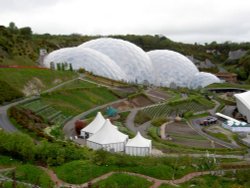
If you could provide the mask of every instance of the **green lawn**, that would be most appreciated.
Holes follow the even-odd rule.
[[[87,81],[80,80],[77,80],[73,81],[62,86],[57,89],[58,90],[67,89],[71,89],[84,88],[88,88],[99,87],[98,84],[91,83]]]
[[[20,164],[21,164],[20,161],[14,159],[8,156],[2,155],[0,155],[0,166],[3,167],[7,167],[16,166]]]
[[[231,140],[227,137],[228,136],[220,132],[214,132],[207,130],[204,126],[203,131],[205,132],[213,137],[217,138],[228,143],[231,143]]]
[[[14,57],[10,59],[11,58],[4,58],[2,62],[0,63],[3,65],[14,65],[29,66],[35,66],[35,62],[33,61],[29,58],[25,56],[14,56]]]
[[[240,172],[235,175],[233,175],[217,176],[207,175],[198,177],[191,180],[185,183],[181,184],[180,185],[181,188],[188,188],[192,187],[199,188],[249,188],[250,186],[250,182],[248,178],[247,180],[247,176],[248,174]],[[167,184],[163,184],[158,188],[175,188],[176,186],[169,185]],[[245,178],[238,178],[236,177],[243,175],[241,174],[246,175]],[[244,179],[244,182],[240,180]]]
[[[94,154],[91,161],[83,160],[70,162],[65,164],[61,166],[55,167],[55,171],[59,178],[66,182],[76,184],[84,183],[111,171],[124,171],[137,173],[146,175],[160,179],[172,179],[172,177],[179,178],[183,176],[188,173],[195,171],[201,167],[201,164],[205,164],[205,159],[194,159],[187,157],[172,158],[160,157],[156,158],[150,157],[133,157],[124,155],[104,154],[100,151],[101,155]],[[204,169],[212,168],[211,163],[210,166],[203,165]],[[96,161],[98,157],[98,161],[94,163],[92,160]],[[192,164],[196,164],[197,167],[192,166]]]
[[[146,188],[151,186],[152,184],[152,182],[150,182],[143,178],[135,176],[133,176],[126,174],[114,174],[104,180],[102,180],[94,184],[93,183],[93,187],[104,188],[108,188],[106,187],[113,188],[140,188],[138,187]]]
[[[9,182],[11,181],[7,182],[3,182],[2,185],[0,182],[0,187],[3,188],[13,188],[13,182]],[[21,183],[17,183],[16,188],[27,188],[27,185]]]
[[[14,88],[19,89],[17,90],[23,91],[25,85],[32,82],[33,83],[42,91],[48,89],[61,83],[68,80],[75,78],[77,75],[76,73],[68,71],[55,71],[44,69],[22,69],[6,68],[2,68],[4,69],[0,69],[0,80],[4,80]]]
[[[16,179],[19,181],[25,182],[33,184],[36,184],[42,187],[42,188],[46,188],[53,187],[54,183],[51,180],[47,173],[38,167],[33,165],[27,164],[23,165],[19,165],[15,170],[16,175]],[[12,173],[10,173],[6,174],[10,177],[12,177]]]
[[[245,84],[244,86],[244,84],[240,84],[226,83],[215,83],[213,84],[212,84],[206,87],[207,88],[239,88],[246,89],[250,89],[250,85]]]
[[[72,162],[67,163],[64,165],[60,166],[56,168],[55,169],[57,176],[64,181],[69,183],[78,184],[84,183],[92,179],[100,176],[113,170],[114,168],[110,166],[99,166],[92,164],[88,161],[74,161]]]
[[[99,87],[100,88],[95,88],[75,89],[63,90],[56,92],[55,92],[48,94],[43,94],[41,97],[42,102],[43,102],[54,107],[58,110],[69,116],[71,115],[75,115],[79,114],[96,106],[97,106],[113,101],[117,100],[118,98],[114,95],[107,88]]]

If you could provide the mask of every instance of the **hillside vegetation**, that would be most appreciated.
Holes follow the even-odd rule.
[[[11,101],[11,100],[22,97],[24,95],[21,92],[12,87],[7,83],[4,81],[0,80],[0,105],[4,103],[5,102]]]
[[[32,30],[30,27],[18,28],[14,23],[10,23],[9,27],[0,26],[0,42],[1,46],[0,51],[0,63],[8,63],[12,62],[5,59],[10,59],[12,60],[20,56],[24,57],[34,62],[38,59],[39,48],[44,48],[50,51],[64,47],[75,46],[87,41],[93,39],[101,37],[102,36],[84,36],[79,34],[63,35],[54,35],[46,34],[40,35],[36,34],[32,34]],[[233,50],[237,50],[239,49],[246,50],[250,50],[250,43],[240,43],[226,42],[220,44],[214,41],[209,44],[205,42],[205,45],[197,44],[187,44],[179,42],[175,42],[164,36],[158,35],[150,36],[152,35],[113,35],[108,37],[110,37],[123,39],[131,42],[141,47],[143,50],[148,51],[156,49],[168,49],[176,51],[181,53],[185,55],[190,55],[195,57],[196,59],[201,60],[210,59],[214,63],[222,63],[226,61],[228,57],[228,53]],[[24,64],[18,61],[16,62],[17,63]],[[25,62],[29,65],[28,61]],[[235,62],[238,63],[238,60]]]
[[[47,69],[23,69],[5,68],[1,69],[0,67],[0,81],[4,81],[10,85],[12,87],[18,90],[27,96],[28,95],[35,94],[39,92],[43,91],[59,84],[63,82],[74,78],[77,77],[77,74],[73,72],[67,71],[54,71]]]

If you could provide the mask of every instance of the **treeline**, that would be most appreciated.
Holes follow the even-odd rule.
[[[89,151],[85,148],[81,148],[76,146],[71,143],[61,142],[49,142],[45,140],[38,143],[33,140],[32,138],[25,134],[17,133],[7,133],[3,131],[0,131],[0,153],[4,155],[12,156],[14,158],[19,159],[25,162],[35,163],[54,166],[55,165],[60,165],[67,162],[74,160],[84,159],[88,158]]]
[[[90,36],[77,34],[65,35],[56,35],[44,34],[40,35],[36,34],[32,34],[32,29],[29,27],[18,28],[15,23],[11,22],[8,27],[0,26],[0,42],[3,51],[10,55],[22,55],[30,57],[32,60],[36,60],[39,54],[38,53],[40,48],[44,48],[48,50],[48,52],[64,47],[76,46],[85,42],[103,36]],[[141,47],[143,50],[148,51],[156,49],[168,49],[176,51],[181,53],[185,55],[192,55],[196,58],[200,60],[204,60],[207,58],[215,62],[223,62],[227,59],[229,51],[240,49],[245,50],[250,50],[250,42],[240,43],[226,42],[222,43],[218,43],[214,41],[210,43],[205,43],[204,45],[196,43],[192,44],[183,43],[179,42],[175,42],[166,37],[162,35],[131,35],[111,35],[107,37],[117,38],[126,40],[131,42]],[[211,52],[215,49],[215,53]],[[5,53],[2,52],[0,56]]]
[[[9,84],[4,81],[0,80],[0,104],[3,104],[4,102],[8,102],[13,100],[19,98],[23,97],[23,94],[19,91],[10,86]]]

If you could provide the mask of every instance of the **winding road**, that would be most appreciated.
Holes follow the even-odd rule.
[[[7,132],[17,132],[18,130],[10,121],[7,114],[8,109],[13,106],[17,105],[24,102],[38,98],[38,96],[34,96],[32,97],[26,98],[22,100],[3,106],[0,106],[0,127]]]

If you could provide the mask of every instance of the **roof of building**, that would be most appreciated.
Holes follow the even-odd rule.
[[[126,146],[131,147],[151,147],[151,140],[145,138],[141,136],[140,132],[137,132],[137,135],[133,138],[128,140],[128,141],[126,145]]]
[[[233,95],[237,98],[236,99],[240,100],[250,111],[250,91],[249,91],[242,93]]]
[[[93,134],[100,130],[105,122],[105,120],[102,114],[100,113],[102,112],[98,112],[94,120],[87,126],[85,128],[81,129],[81,132],[88,132]]]
[[[243,127],[241,128],[246,127],[250,127],[250,124],[249,124],[245,122],[237,122],[229,120],[225,122],[225,124],[231,127]]]
[[[100,130],[94,134],[94,135],[87,139],[89,141],[100,144],[107,144],[116,143],[125,142],[128,137],[128,135],[122,133],[111,123],[109,119],[107,119]]]

